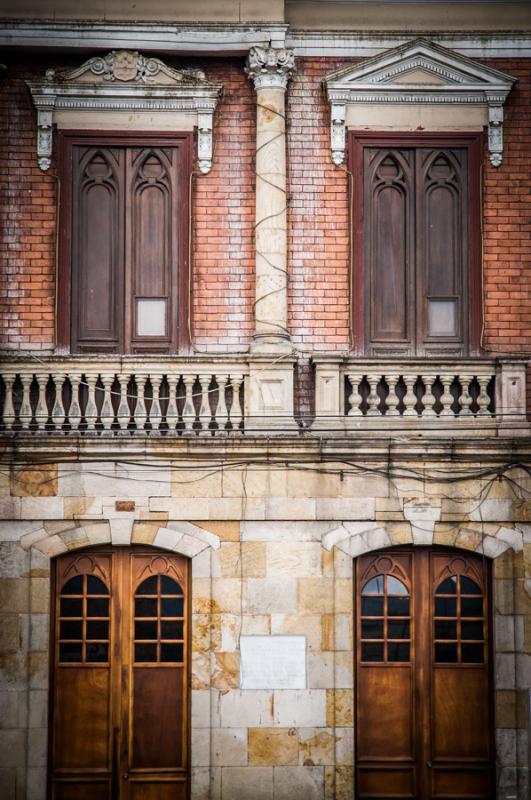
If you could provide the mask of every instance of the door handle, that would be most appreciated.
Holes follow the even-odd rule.
[[[429,759],[426,763],[429,768],[432,768],[432,763]]]
[[[127,780],[129,776],[128,777],[128,773],[124,773],[123,775],[123,779],[126,780]]]

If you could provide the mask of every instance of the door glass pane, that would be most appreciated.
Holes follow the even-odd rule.
[[[362,637],[365,639],[384,639],[384,623],[383,619],[381,620],[362,620]]]
[[[174,580],[168,576],[163,575],[161,578],[161,594],[181,595],[182,597],[183,592],[180,585]]]
[[[136,643],[135,646],[135,662],[157,662],[157,644],[140,644]]]
[[[135,616],[140,617],[157,617],[157,599],[136,598],[135,603]]]
[[[405,643],[389,642],[387,646],[388,648],[388,661],[393,662],[409,662],[409,643]]]
[[[144,580],[136,592],[137,595],[157,595],[157,576],[153,576],[145,580]]]
[[[435,639],[448,639],[453,640],[457,639],[457,621],[435,620]]]
[[[66,582],[61,591],[61,595],[79,595],[83,593],[83,575],[77,575]]]
[[[183,645],[179,643],[180,644],[173,644],[161,643],[161,656],[160,658],[161,662],[183,662]]]
[[[435,600],[435,612],[436,616],[451,617],[455,617],[457,613],[457,603],[456,599],[452,598],[445,598],[437,597]]]
[[[89,620],[86,625],[87,631],[87,639],[108,639],[108,621],[106,620],[91,621]]]
[[[467,640],[483,640],[483,621],[461,621],[461,638]]]
[[[457,588],[457,580],[456,576],[451,576],[445,580],[439,585],[437,589],[436,594],[456,594]]]
[[[108,590],[106,586],[102,580],[97,577],[93,575],[87,575],[87,594],[100,595],[108,595]]]
[[[59,648],[59,660],[64,663],[77,662],[82,662],[82,642],[72,643],[65,643],[61,642]]]
[[[157,639],[157,621],[143,621],[135,620],[135,639],[140,640],[150,640]]]
[[[387,576],[387,591],[388,595],[408,595],[408,591],[406,586],[399,580],[392,576]]]
[[[483,612],[483,603],[481,598],[473,598],[463,597],[461,600],[461,612],[462,616],[469,617],[481,617]]]
[[[480,588],[474,581],[469,578],[465,576],[461,576],[460,581],[460,586],[461,594],[466,595],[481,595],[482,593]]]
[[[181,598],[163,598],[161,601],[161,616],[178,617],[183,616],[184,610],[184,600]]]
[[[60,639],[82,639],[82,631],[83,625],[82,620],[74,621],[62,620],[60,623]]]
[[[461,646],[461,661],[464,663],[483,663],[483,656],[484,648],[483,644],[477,643],[463,643]]]
[[[183,639],[183,621],[161,621],[161,638],[166,639]]]
[[[393,639],[408,639],[410,634],[410,625],[409,620],[388,620],[388,638]]]
[[[88,642],[86,645],[86,662],[107,662],[108,658],[108,643],[102,643]]]
[[[456,301],[451,299],[437,300],[428,299],[428,332],[429,336],[454,336],[457,334],[456,317]]]
[[[83,612],[82,599],[65,598],[61,598],[60,603],[60,615],[63,617],[81,617]]]
[[[362,597],[362,614],[369,616],[382,616],[384,612],[384,598],[372,598]]]
[[[92,617],[104,617],[108,616],[109,605],[109,601],[104,598],[87,598],[87,616]]]
[[[435,643],[435,661],[441,663],[457,663],[458,660],[457,655],[457,643]]]
[[[376,594],[377,595],[384,595],[384,577],[382,574],[381,576],[377,576],[369,581],[364,587],[362,593],[364,595]]]
[[[361,649],[361,660],[365,662],[382,662],[384,659],[384,647],[383,643],[362,642]]]
[[[408,616],[409,614],[410,603],[409,598],[395,597],[389,597],[387,601],[388,607],[388,616]]]

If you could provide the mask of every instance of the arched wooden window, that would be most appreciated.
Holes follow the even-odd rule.
[[[391,575],[382,574],[371,578],[364,586],[361,593],[361,660],[365,662],[410,662],[410,600],[408,588],[400,579]]]

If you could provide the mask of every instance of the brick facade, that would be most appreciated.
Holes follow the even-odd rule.
[[[289,320],[294,345],[302,354],[315,350],[349,350],[349,183],[347,171],[332,164],[329,147],[329,111],[321,83],[327,73],[349,62],[324,58],[301,58],[288,92],[288,132]],[[223,82],[224,92],[215,120],[213,171],[207,176],[193,177],[192,298],[193,341],[199,350],[205,346],[229,350],[245,349],[253,332],[254,268],[254,174],[255,122],[254,89],[243,71],[243,60],[211,60],[203,62],[210,80]],[[9,349],[49,350],[54,343],[55,254],[57,190],[54,165],[49,173],[40,172],[35,157],[35,115],[24,80],[42,75],[50,62],[39,58],[29,63],[11,63],[3,85],[1,133],[6,145],[1,160],[4,179],[4,266],[0,278],[2,320],[1,343]],[[489,64],[519,78],[506,104],[504,132],[505,152],[502,167],[494,168],[484,159],[484,348],[491,353],[530,352],[531,332],[528,293],[531,246],[528,214],[531,120],[531,67],[522,60],[493,60]]]

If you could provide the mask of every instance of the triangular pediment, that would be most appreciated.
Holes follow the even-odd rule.
[[[501,93],[506,96],[515,79],[508,75],[435,44],[422,38],[413,41],[387,51],[377,56],[338,70],[328,75],[325,81],[330,96],[334,91],[356,90],[361,91],[392,91],[393,85],[400,89],[418,87],[420,92],[427,87],[432,86],[434,90],[473,91]]]

